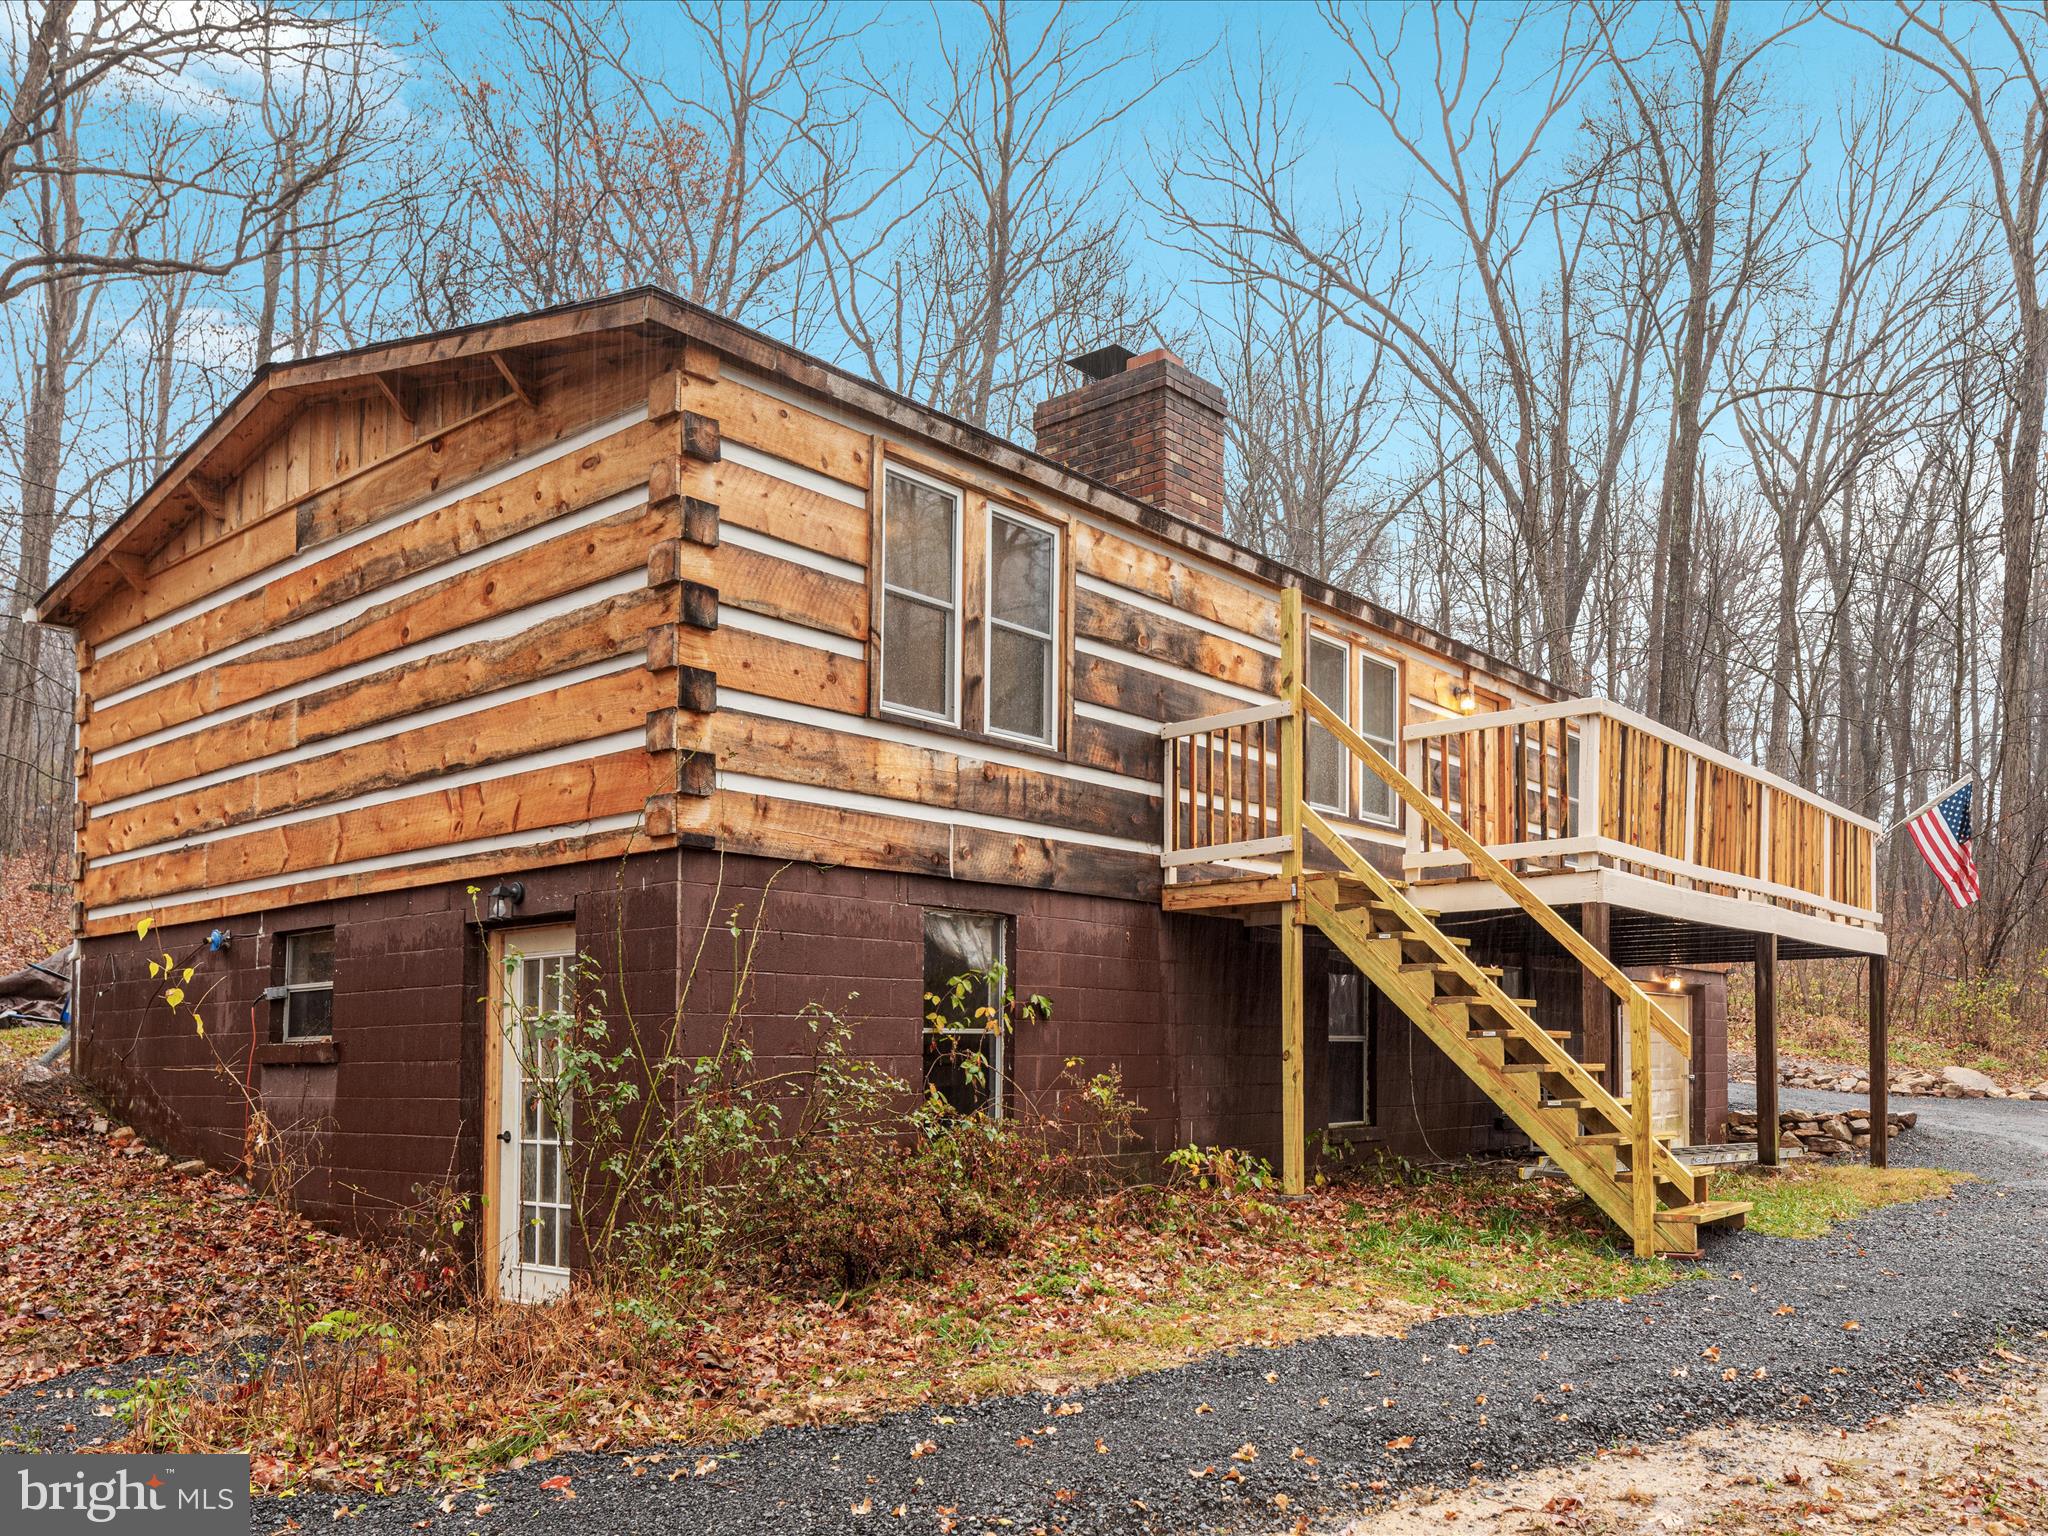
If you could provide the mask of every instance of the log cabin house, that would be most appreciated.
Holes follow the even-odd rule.
[[[1728,1075],[1721,961],[1756,962],[1767,1040],[1776,957],[1844,955],[1884,956],[1870,822],[1782,779],[1269,561],[1224,537],[1223,396],[1167,352],[1077,358],[1078,387],[1039,406],[1035,452],[1002,441],[656,290],[638,292],[265,370],[43,597],[38,616],[77,635],[77,1069],[155,1138],[226,1167],[241,1162],[248,1101],[308,1149],[295,1197],[323,1220],[371,1226],[433,1184],[493,1197],[481,1259],[511,1295],[558,1292],[577,1252],[559,1129],[522,1112],[521,1061],[488,1022],[497,1007],[546,994],[580,953],[610,978],[610,1006],[715,1030],[736,978],[708,931],[742,908],[762,923],[747,1012],[763,1059],[801,1059],[805,1004],[851,1007],[872,1056],[992,1114],[1047,1085],[1070,1056],[1120,1068],[1150,1147],[1221,1143],[1270,1155],[1296,1190],[1323,1136],[1428,1157],[1538,1148],[1647,1252],[1694,1252],[1701,1225],[1738,1217],[1683,1149],[1722,1139]],[[1053,1017],[991,1046],[986,1082],[960,1080],[923,1021],[932,980],[997,963]],[[150,959],[194,971],[175,1010]]]

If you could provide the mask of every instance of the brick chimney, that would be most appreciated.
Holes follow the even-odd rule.
[[[1069,360],[1068,364],[1088,380],[1080,388],[1040,403],[1034,414],[1037,451],[1077,472],[1218,533],[1223,533],[1225,405],[1221,389],[1192,372],[1177,356],[1163,347],[1138,356],[1119,346],[1108,346]]]

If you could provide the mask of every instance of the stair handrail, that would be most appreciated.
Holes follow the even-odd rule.
[[[1690,1059],[1691,1040],[1675,1023],[1662,1015],[1639,985],[1593,945],[1409,779],[1310,691],[1301,694],[1304,710],[1435,827],[1488,881],[1498,887],[1631,1009],[1639,1003],[1652,1014],[1652,1027]]]
[[[1597,957],[1588,968],[1625,1001],[1630,1039],[1630,1102],[1626,1107],[1585,1071],[1584,1066],[1539,1028],[1459,947],[1446,944],[1438,951],[1481,999],[1505,1015],[1507,1026],[1537,1050],[1547,1063],[1565,1073],[1582,1098],[1630,1141],[1634,1238],[1639,1252],[1649,1250],[1656,1216],[1655,1177],[1659,1172],[1691,1192],[1695,1175],[1651,1130],[1650,1037],[1652,1019],[1660,1014],[1645,992],[1589,944],[1569,924],[1460,828],[1458,832],[1475,855],[1474,868],[1500,872],[1496,884],[1577,958]],[[1313,695],[1303,691],[1304,715],[1331,730],[1340,744],[1357,751],[1370,767],[1376,758],[1398,794],[1427,805],[1419,790]],[[1298,825],[1358,872],[1377,874],[1312,807],[1303,804],[1290,785],[1282,800],[1297,808]],[[1388,883],[1388,890],[1411,915],[1415,909]],[[1419,923],[1413,930],[1426,936],[1435,931],[1433,924]]]
[[[1639,1252],[1654,1239],[1656,1173],[1663,1171],[1691,1192],[1694,1176],[1651,1131],[1650,1036],[1657,1024],[1688,1061],[1691,1042],[1651,1001],[1648,995],[1377,750],[1304,685],[1302,664],[1303,594],[1292,586],[1281,592],[1282,655],[1280,693],[1291,709],[1282,719],[1281,785],[1282,829],[1289,845],[1282,857],[1282,873],[1300,887],[1304,828],[1323,841],[1336,834],[1303,800],[1300,778],[1305,761],[1304,725],[1309,719],[1320,725],[1464,854],[1475,869],[1505,894],[1625,1004],[1630,1050],[1630,1102],[1627,1110],[1602,1088],[1592,1102],[1620,1118],[1612,1122],[1630,1141],[1635,1241]],[[1508,1018],[1510,1027],[1575,1067],[1588,1086],[1598,1087],[1569,1053],[1563,1051],[1516,1006]],[[1478,977],[1481,991],[1511,1003],[1466,957],[1460,969]],[[1295,926],[1282,917],[1283,950]],[[1345,843],[1339,851],[1357,863],[1365,864]],[[1516,1027],[1519,1022],[1536,1031],[1531,1035]]]

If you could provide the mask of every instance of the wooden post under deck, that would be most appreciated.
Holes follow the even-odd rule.
[[[1300,697],[1302,644],[1301,592],[1290,587],[1280,593],[1281,651],[1278,686],[1281,698],[1293,706],[1279,721],[1279,764],[1281,831],[1288,843],[1280,864],[1290,888],[1279,912],[1281,999],[1282,1189],[1288,1195],[1305,1193],[1306,1171],[1304,1084],[1305,1028],[1301,886],[1301,794],[1304,766]]]
[[[1888,1166],[1888,1026],[1886,1013],[1887,957],[1873,954],[1868,961],[1869,1049],[1868,1071],[1870,1126],[1870,1165],[1876,1169]]]
[[[1615,997],[1603,979],[1592,970],[1581,967],[1581,1027],[1579,1059],[1606,1065],[1603,1080],[1610,1094],[1623,1095],[1620,1044],[1615,1028]],[[1579,908],[1579,928],[1589,945],[1611,958],[1610,906],[1603,902],[1586,902]]]
[[[1779,1163],[1779,1080],[1776,983],[1777,937],[1773,933],[1756,936],[1755,967],[1755,1022],[1756,1090],[1758,1121],[1758,1164],[1776,1167]]]

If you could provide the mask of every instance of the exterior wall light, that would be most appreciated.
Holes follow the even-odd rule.
[[[487,894],[487,920],[493,922],[506,922],[516,916],[516,910],[525,898],[526,891],[522,881],[499,881]]]

